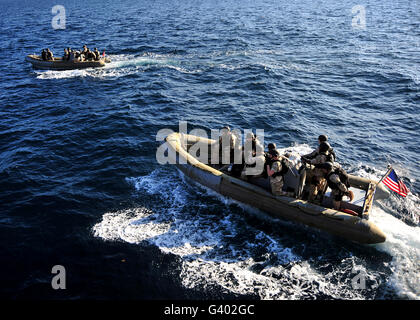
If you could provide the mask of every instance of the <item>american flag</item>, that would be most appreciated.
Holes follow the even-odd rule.
[[[382,181],[388,188],[404,197],[406,197],[409,191],[405,184],[400,180],[394,170],[395,169],[391,169],[388,174]]]

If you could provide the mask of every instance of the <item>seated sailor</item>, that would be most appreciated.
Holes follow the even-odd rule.
[[[265,178],[268,177],[267,174],[267,166],[271,166],[272,162],[272,156],[270,152],[270,151],[275,150],[276,150],[276,144],[274,143],[269,143],[267,147],[268,149],[268,151],[264,153],[265,157],[264,175]]]
[[[269,151],[265,152],[265,163],[266,165],[271,165],[272,160],[271,151],[277,151],[279,154],[279,158],[282,162],[284,160],[287,164],[289,168],[289,169],[295,165],[289,158],[290,158],[291,154],[288,152],[287,152],[283,155],[282,156],[280,150],[276,148],[276,144],[274,143],[269,143],[267,147]],[[265,173],[266,171],[267,166],[265,166]]]
[[[47,60],[53,60],[53,55],[52,50],[51,52],[49,48],[47,48],[46,52],[46,56]]]
[[[84,45],[82,50],[80,51],[76,51],[80,54],[79,55],[75,57],[80,61],[84,61],[87,60],[88,57],[87,57],[89,49],[88,49],[86,45]]]
[[[45,60],[43,61],[47,60],[47,54],[45,49],[43,49],[41,55],[42,60]]]
[[[235,149],[237,146],[237,140],[236,136],[232,133],[229,126],[225,126],[220,130],[219,141],[219,145],[218,143],[219,148],[218,152],[219,156],[219,163],[224,165],[228,165],[233,162],[234,158],[234,153]]]
[[[72,50],[69,46],[67,49],[68,56],[67,54],[67,61],[70,61],[71,60],[71,56]],[[73,56],[74,58],[74,55]]]
[[[64,49],[64,53],[62,59],[63,61],[67,61],[68,59],[69,54],[67,49]]]
[[[244,168],[241,174],[241,179],[247,180],[249,176],[256,176],[263,175],[264,171],[264,165],[265,161],[264,150],[263,146],[257,138],[252,132],[248,132],[246,136],[245,145],[243,148],[243,156],[245,164]]]
[[[97,48],[96,49],[95,47],[93,52],[95,57],[94,56],[94,60],[99,61],[100,59],[100,53]]]
[[[69,59],[68,60],[73,62],[76,61],[76,51],[72,50],[70,50],[69,57]]]
[[[276,150],[280,153],[279,149],[278,151],[276,147],[276,144],[274,143],[269,143],[267,147],[268,151],[264,154],[266,154],[266,158],[270,158],[271,156],[270,151],[275,150]]]
[[[89,50],[88,53],[88,60],[96,60],[96,55],[93,51]]]
[[[295,195],[292,193],[283,191],[284,181],[284,175],[289,171],[288,164],[285,162],[287,161],[285,157],[280,161],[280,156],[278,151],[274,149],[269,151],[271,158],[271,164],[267,166],[267,173],[270,179],[271,190],[273,195],[277,195],[293,197]]]
[[[327,162],[323,164],[316,165],[322,172],[331,191],[331,195],[333,203],[334,210],[340,210],[342,200],[344,195],[349,197],[350,201],[353,201],[354,197],[353,191],[349,190],[350,186],[349,179],[348,175],[346,171],[340,167],[334,166],[331,162]]]
[[[221,164],[220,171],[228,170],[229,174],[236,177],[240,177],[244,167],[244,159],[242,150],[237,137],[234,133],[229,126],[224,126],[220,131],[218,143],[213,145],[212,150],[212,161],[218,158],[218,163]],[[216,154],[218,156],[213,156]]]
[[[312,166],[322,164],[328,161],[331,162],[331,156],[328,152],[330,145],[326,142],[322,142],[319,147],[319,153],[313,159],[309,159],[302,157],[302,162],[310,165],[308,172],[307,171],[306,181],[310,184],[309,189],[309,196],[308,200],[312,202],[317,195],[319,190],[323,190],[323,186],[325,186],[325,179],[322,171],[318,168]]]
[[[81,51],[72,51],[73,56],[73,60],[71,61],[82,61],[82,56],[80,52]]]

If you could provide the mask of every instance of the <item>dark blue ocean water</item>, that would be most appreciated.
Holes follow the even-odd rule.
[[[53,1],[7,1],[1,0],[0,7],[0,295],[8,298],[51,299],[99,298],[114,299],[204,299],[215,298],[290,299],[353,299],[420,298],[419,160],[420,46],[420,1],[363,1],[366,11],[366,29],[352,28],[352,7],[360,3],[347,1],[60,1],[66,10],[66,30],[54,30],[51,25]],[[321,132],[328,135],[342,165],[351,173],[379,179],[390,162],[411,191],[406,200],[396,196],[376,204],[371,218],[387,235],[387,243],[373,246],[361,246],[294,224],[265,217],[262,213],[219,196],[187,180],[172,166],[160,166],[156,161],[156,133],[163,128],[177,129],[180,120],[188,121],[189,128],[217,129],[226,124],[239,129],[265,129],[265,140],[301,153],[316,147],[316,138]],[[56,72],[33,70],[23,57],[49,47],[59,56],[64,47],[80,48],[84,44],[104,50],[113,61],[103,69]],[[51,267],[62,264],[67,270],[67,290],[57,291],[51,289]],[[361,271],[366,275],[366,290],[354,290],[351,285],[352,278]]]

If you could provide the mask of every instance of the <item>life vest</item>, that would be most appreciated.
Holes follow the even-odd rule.
[[[275,178],[275,177],[279,176],[283,176],[287,173],[289,169],[287,164],[286,161],[287,160],[282,159],[281,161],[279,160],[273,161],[270,167],[271,169],[275,162],[280,162],[282,167],[281,171],[279,172],[275,172],[271,177]]]
[[[329,173],[326,178],[328,186],[333,190],[335,190],[339,189],[338,185],[330,180],[331,175],[336,174],[338,175],[341,182],[348,188],[350,187],[350,185],[348,175],[344,169],[340,168],[336,168],[336,169]]]
[[[320,152],[322,153],[319,153],[319,155],[324,155],[326,158],[326,162],[329,162],[334,163],[335,159],[335,152],[334,155],[332,153],[328,152],[329,153],[324,152]]]

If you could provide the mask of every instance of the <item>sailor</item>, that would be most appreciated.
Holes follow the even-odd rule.
[[[76,60],[76,52],[78,51],[70,50],[69,57],[69,59],[68,60],[73,62],[74,61]]]
[[[97,48],[94,48],[93,54],[94,52],[95,58],[93,58],[97,61],[100,60],[100,53]]]
[[[68,54],[67,57],[67,61],[71,60],[71,56],[72,50],[69,46],[67,49]],[[74,55],[73,56],[74,58]]]
[[[53,60],[53,54],[48,47],[46,53],[47,60]]]
[[[289,152],[287,152],[283,155],[281,155],[281,151],[276,148],[276,144],[274,143],[269,143],[267,147],[269,151],[265,152],[265,157],[266,165],[271,165],[272,158],[271,157],[270,151],[276,150],[280,155],[279,158],[281,161],[285,160],[289,168],[293,166],[295,166],[294,165],[290,159],[289,159],[291,155]]]
[[[270,152],[270,151],[275,150],[276,150],[276,144],[274,143],[269,143],[267,147],[268,149],[268,151],[264,153],[265,157],[264,173],[264,177],[266,178],[268,177],[267,172],[267,166],[271,166],[272,162],[272,156]]]
[[[83,45],[83,49],[79,52],[81,54],[79,55],[80,61],[83,61],[87,59],[87,57],[88,49],[86,45]]]
[[[247,161],[245,161],[248,167],[255,167],[256,163],[252,158],[260,157],[264,157],[264,148],[260,141],[257,138],[252,132],[248,132],[250,133],[247,133],[246,138],[244,149],[244,156]],[[251,148],[248,147],[250,146]]]
[[[271,155],[268,153],[272,150],[276,150],[278,151],[276,147],[276,144],[274,143],[269,143],[267,147],[268,150],[267,155]]]
[[[249,175],[258,176],[263,175],[264,171],[264,165],[265,161],[264,148],[263,146],[257,138],[252,132],[248,132],[246,136],[245,146],[243,148],[243,154],[245,165],[241,175],[241,179],[247,180]],[[257,163],[262,163],[261,172],[258,172]],[[250,174],[251,171],[247,170],[247,168],[256,168],[254,174]]]
[[[74,61],[82,61],[82,56],[80,52],[81,51],[74,51]]]
[[[63,61],[67,61],[68,60],[68,56],[69,54],[67,50],[68,49],[64,49],[64,54],[62,59]]]
[[[280,160],[280,155],[278,151],[272,148],[269,152],[271,156],[271,164],[267,166],[267,173],[270,178],[271,192],[272,190],[273,195],[277,195],[293,197],[295,195],[292,193],[283,191],[284,181],[284,176],[289,169],[285,159]]]
[[[319,153],[319,147],[318,147],[310,153],[306,155],[302,156],[302,158],[310,159],[314,159]],[[322,143],[328,143],[328,137],[325,135],[319,135],[318,139],[318,143],[319,145]],[[333,163],[336,159],[336,155],[332,147],[330,145],[329,148],[328,152],[331,156],[332,157],[331,160]]]
[[[224,165],[228,165],[234,161],[234,151],[237,145],[237,140],[236,136],[232,133],[230,128],[229,126],[224,126],[220,131],[218,147],[219,146],[218,152],[219,156],[219,163],[220,163]]]
[[[307,174],[306,179],[309,183],[309,196],[308,200],[312,202],[315,198],[320,190],[324,190],[323,189],[325,185],[325,180],[324,175],[321,169],[317,168],[316,165],[319,165],[331,160],[331,157],[328,152],[330,145],[326,142],[322,142],[319,146],[319,153],[313,159],[309,159],[302,157],[302,162],[310,165],[309,170]]]
[[[227,170],[230,175],[240,178],[244,167],[244,159],[243,154],[239,146],[238,140],[236,136],[231,130],[229,126],[225,126],[221,128],[219,136],[218,144],[213,144],[216,149],[212,149],[212,159],[213,157],[213,151],[219,159],[219,164],[223,165],[218,169],[222,171]],[[239,163],[234,163],[235,159],[235,154],[236,152],[241,158]]]
[[[245,158],[249,158],[248,159],[251,157],[260,156],[262,153],[263,155],[263,147],[260,142],[255,135],[251,132],[248,132],[246,136],[246,144],[252,143],[251,144],[251,148],[248,150],[244,150],[245,152]]]
[[[350,202],[354,200],[354,195],[350,188],[349,178],[347,173],[343,168],[334,166],[330,161],[325,163],[317,166],[322,172],[327,182],[328,186],[331,190],[331,197],[333,201],[333,206],[335,210],[340,210],[341,204],[342,199],[344,195],[350,198]]]
[[[96,60],[96,55],[94,51],[89,50],[89,55],[90,59],[95,60]]]
[[[87,49],[86,53],[84,53],[84,56],[85,60],[91,60],[92,58],[92,54],[90,50],[91,49]]]
[[[43,49],[42,52],[41,56],[43,61],[47,60],[47,54],[45,49]]]

